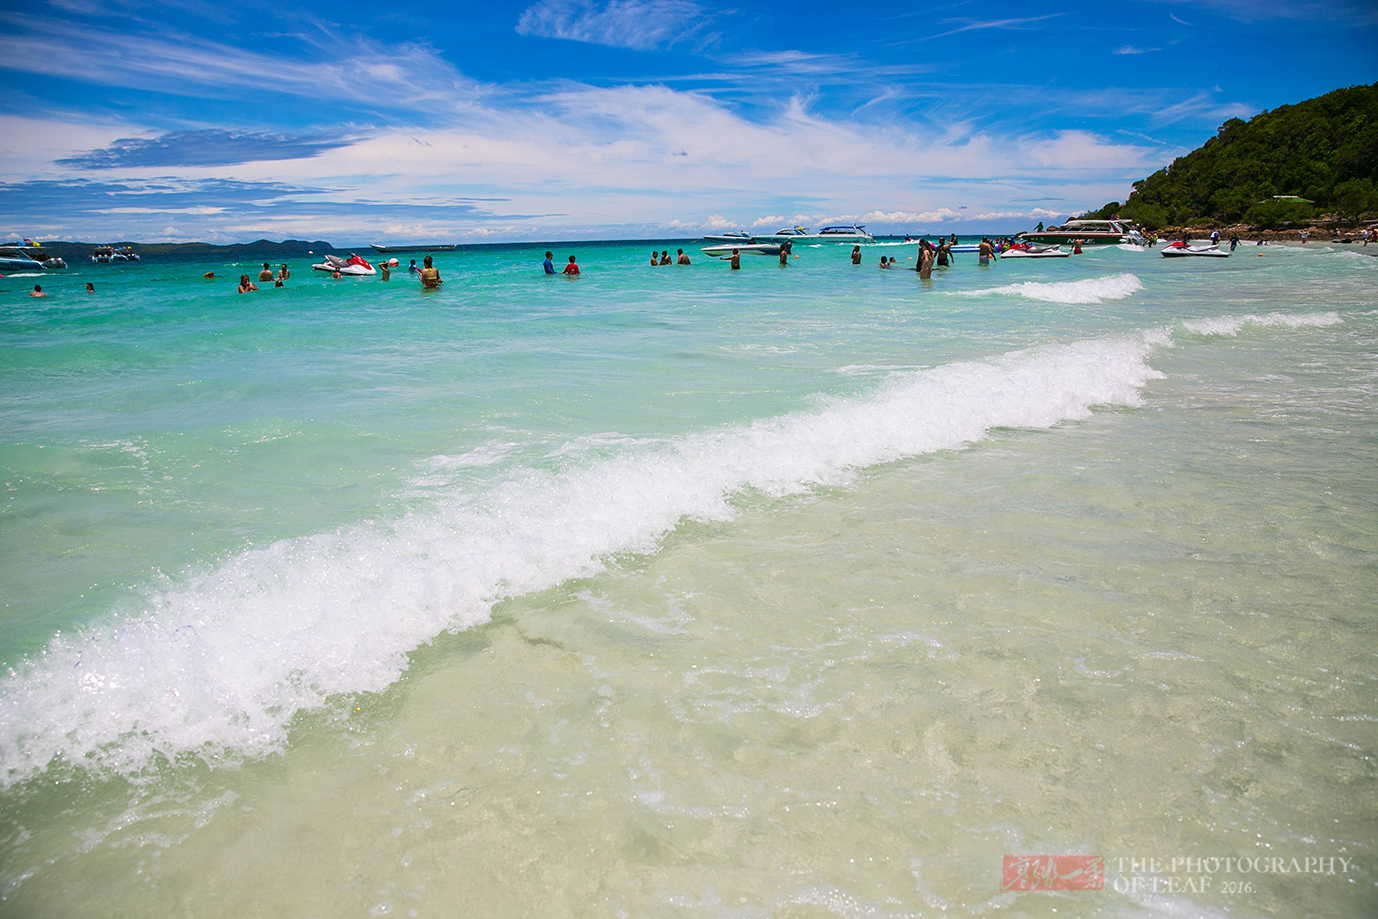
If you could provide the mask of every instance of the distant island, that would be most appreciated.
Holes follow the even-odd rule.
[[[176,256],[229,258],[275,258],[298,257],[314,252],[333,251],[333,245],[326,241],[285,240],[279,243],[262,239],[250,243],[218,245],[201,242],[179,243],[143,243],[126,241],[107,243],[77,242],[44,242],[40,245],[51,256],[59,257],[70,262],[88,260],[95,248],[102,245],[118,247],[129,246],[142,257],[151,256]]]
[[[1334,230],[1378,215],[1378,84],[1339,89],[1316,98],[1262,112],[1246,122],[1237,118],[1226,121],[1204,145],[1133,185],[1134,190],[1125,202],[1111,202],[1082,216],[1102,220],[1118,215],[1153,231],[1207,227],[1258,230],[1299,229],[1317,225]]]

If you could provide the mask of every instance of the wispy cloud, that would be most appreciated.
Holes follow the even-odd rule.
[[[112,86],[184,96],[239,99],[247,89],[262,93],[285,93],[317,97],[333,105],[352,104],[366,108],[417,110],[443,99],[452,102],[472,96],[474,84],[428,46],[415,43],[384,45],[363,36],[336,36],[332,42],[304,41],[302,53],[294,57],[243,48],[165,28],[156,35],[131,36],[130,32],[12,12],[0,15],[0,23],[18,28],[0,33],[0,68]]]
[[[941,24],[952,23],[963,23],[956,27],[945,31],[922,36],[918,41],[929,41],[970,31],[992,29],[1002,30],[1023,29],[1035,23],[1065,15],[1061,13],[1055,13],[1039,16],[996,20],[975,18],[946,20]]]
[[[706,27],[714,14],[693,0],[611,0],[603,4],[586,0],[541,0],[523,12],[516,27],[518,34],[563,39],[642,51],[665,47],[694,38]]]
[[[240,165],[249,162],[306,158],[349,144],[348,139],[315,135],[288,135],[264,133],[241,133],[218,129],[172,131],[155,138],[119,138],[106,147],[55,161],[59,165],[88,169],[105,169],[143,167]]]

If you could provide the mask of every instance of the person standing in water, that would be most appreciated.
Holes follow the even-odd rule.
[[[947,267],[953,262],[950,244],[946,239],[942,239],[937,247],[935,254],[935,262],[938,267]]]
[[[916,268],[921,279],[926,280],[930,280],[935,257],[935,249],[925,241],[921,245]]]
[[[433,258],[429,255],[424,258],[424,266],[420,272],[420,279],[424,289],[438,289],[443,282],[439,272],[433,265]]]
[[[553,264],[553,253],[548,250],[545,254],[545,259],[543,263],[543,270],[546,275],[555,275],[557,272]]]
[[[689,257],[685,254],[683,248],[677,250],[677,265],[687,266],[691,264]]]
[[[730,259],[730,266],[731,270],[740,270],[740,254],[739,249],[735,248],[732,251]]]
[[[668,249],[666,250],[662,250],[659,265],[663,266],[667,266],[671,264],[671,260],[668,253]]]
[[[788,240],[781,242],[780,253],[780,267],[786,267],[792,252],[792,243]]]
[[[264,262],[258,278],[259,282],[269,282],[275,279],[268,262]]]
[[[859,245],[854,245],[851,255],[851,263],[854,265],[860,265],[862,261],[862,257],[860,247]]]
[[[980,264],[984,266],[989,264],[991,259],[995,256],[994,248],[988,238],[983,237],[978,250]]]
[[[562,274],[572,278],[580,275],[580,269],[576,262],[576,257],[571,254]]]
[[[650,258],[650,265],[654,267],[660,265],[658,253],[653,249]]]
[[[281,266],[277,276],[278,280],[286,281],[290,275],[288,265],[284,263]]]

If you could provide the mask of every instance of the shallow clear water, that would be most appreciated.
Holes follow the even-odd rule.
[[[1033,915],[1362,915],[1375,911],[1375,601],[1378,590],[1378,260],[1336,247],[1269,247],[1202,264],[1111,248],[1060,261],[960,262],[930,282],[873,263],[911,248],[877,246],[854,268],[844,248],[806,247],[785,271],[772,258],[650,269],[641,243],[579,245],[580,280],[540,276],[541,247],[482,247],[438,257],[446,288],[425,294],[407,279],[332,281],[295,262],[288,288],[238,297],[225,279],[256,267],[169,262],[78,268],[43,278],[51,298],[25,298],[29,279],[0,279],[1,597],[0,765],[0,911],[13,914],[865,916],[1014,913]],[[1107,858],[1104,891],[1000,892],[1003,855],[1096,853]],[[1343,872],[1196,876],[1117,868],[1116,858],[1265,856],[1348,858]]]

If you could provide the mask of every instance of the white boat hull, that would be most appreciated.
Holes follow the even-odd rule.
[[[1045,247],[1036,249],[1020,249],[1016,248],[1007,250],[999,254],[1000,259],[1021,258],[1067,258],[1071,254],[1062,251],[1057,247]]]
[[[366,268],[359,265],[348,265],[338,266],[326,263],[312,265],[313,269],[330,273],[337,271],[344,276],[374,276],[377,270],[371,267]]]
[[[1191,257],[1222,258],[1228,258],[1230,253],[1222,250],[1214,245],[1202,247],[1189,247],[1178,245],[1168,247],[1162,251],[1162,256],[1166,258]]]
[[[778,256],[782,247],[778,244],[757,243],[759,244],[740,245],[740,244],[703,247],[700,251],[707,255],[717,258],[730,258],[734,250],[743,255],[751,254],[769,256]]]

